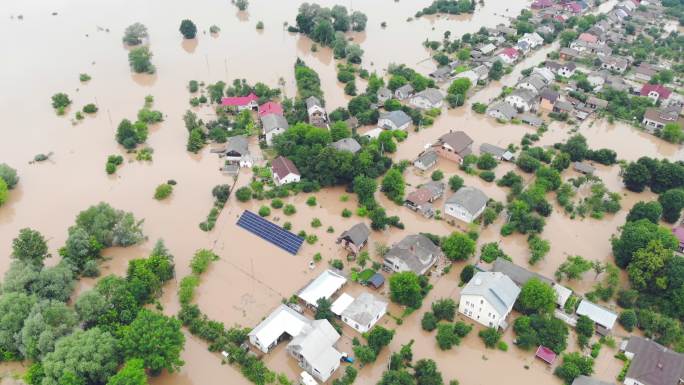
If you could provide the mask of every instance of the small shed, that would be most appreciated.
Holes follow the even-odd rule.
[[[385,279],[383,275],[379,273],[375,273],[367,282],[370,286],[376,289],[378,289],[384,285]]]
[[[557,356],[555,352],[549,348],[542,345],[540,345],[537,350],[535,354],[535,357],[540,359],[550,365],[552,365],[556,359]]]
[[[574,162],[573,167],[574,170],[581,173],[586,175],[590,175],[594,173],[595,169],[595,168],[587,163],[581,162]]]

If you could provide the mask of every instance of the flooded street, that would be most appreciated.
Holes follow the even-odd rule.
[[[187,132],[181,118],[189,106],[188,80],[209,82],[245,79],[251,84],[262,82],[274,88],[284,79],[284,94],[291,98],[296,92],[292,66],[298,56],[319,73],[329,111],[348,102],[342,84],[338,82],[332,51],[323,47],[312,53],[309,38],[287,32],[284,22],[294,23],[299,1],[251,0],[247,12],[239,12],[228,0],[168,1],[5,0],[0,11],[0,34],[6,36],[0,81],[4,86],[0,98],[0,113],[5,117],[0,144],[0,162],[16,168],[21,180],[0,210],[0,274],[4,274],[10,264],[11,242],[21,228],[32,227],[46,236],[53,257],[62,246],[78,212],[102,200],[143,220],[147,242],[133,248],[104,250],[103,274],[125,274],[128,259],[146,256],[156,240],[162,238],[175,257],[177,278],[168,285],[161,302],[167,315],[176,313],[180,307],[175,293],[178,280],[189,273],[188,262],[197,248],[211,248],[221,257],[202,278],[195,300],[207,315],[228,325],[252,326],[328,266],[327,261],[346,256],[335,242],[337,235],[364,218],[342,218],[341,210],[357,208],[355,196],[338,187],[284,199],[298,210],[291,218],[274,209],[270,219],[277,223],[290,222],[295,233],[301,230],[318,235],[316,245],[305,244],[298,255],[293,256],[234,226],[243,209],[256,210],[269,201],[241,203],[231,197],[212,231],[205,234],[198,226],[212,209],[212,187],[233,181],[218,171],[221,161],[207,148],[197,156],[186,151]],[[389,63],[404,63],[427,75],[435,66],[422,42],[441,39],[446,30],[457,36],[507,21],[529,5],[530,0],[488,1],[472,15],[412,18],[416,11],[430,4],[431,0],[385,0],[347,1],[323,0],[322,5],[342,4],[369,16],[366,32],[349,34],[364,49],[363,68],[382,73]],[[459,296],[458,276],[463,264],[456,264],[449,275],[441,276],[421,309],[405,319],[389,349],[380,356],[377,363],[361,370],[356,385],[376,384],[392,351],[414,338],[414,357],[435,359],[446,380],[458,379],[462,385],[484,385],[507,381],[558,384],[562,381],[531,354],[512,347],[512,330],[503,337],[512,348],[507,352],[484,349],[475,329],[459,347],[445,353],[436,348],[434,337],[420,329],[420,317],[434,299]],[[550,277],[567,255],[581,255],[589,259],[612,261],[609,238],[623,223],[628,210],[636,201],[654,199],[654,195],[629,193],[622,188],[617,165],[598,169],[608,188],[623,194],[621,211],[602,220],[571,220],[555,206],[542,237],[551,241],[551,253],[532,269]],[[533,53],[510,74],[479,91],[462,109],[444,110],[433,126],[411,133],[398,147],[393,160],[414,159],[425,146],[450,130],[463,130],[474,139],[474,149],[484,142],[503,147],[536,130],[526,125],[500,124],[469,109],[470,102],[486,102],[498,95],[502,86],[514,85],[523,69],[539,64],[556,46],[550,46]],[[620,159],[635,160],[642,155],[682,159],[682,149],[626,125],[599,122],[579,128],[592,148],[607,147],[616,150]],[[220,355],[208,352],[205,343],[186,333],[183,370],[150,379],[152,385],[250,384],[235,367],[220,364]],[[127,159],[114,175],[104,173],[108,154],[125,154],[114,138],[116,127],[123,118],[134,119],[147,94],[155,96],[154,109],[164,112],[165,122],[151,126],[147,144],[155,150],[152,163]],[[428,232],[444,236],[457,229],[443,221],[429,220],[376,194],[389,215],[398,215],[407,228],[372,233],[368,250],[375,258],[374,243],[393,244],[409,233]],[[127,51],[121,41],[124,29],[135,21],[147,25],[156,75],[133,75],[128,67]],[[499,234],[503,218],[481,232],[477,245],[497,241],[516,263],[527,266],[528,251],[525,237],[518,235],[502,238]],[[456,165],[440,159],[437,167],[448,177],[457,173],[469,185],[482,189],[489,197],[505,203],[507,190],[458,170]],[[280,346],[266,364],[294,379],[298,368]],[[597,362],[599,379],[611,381],[620,370],[606,347]],[[65,116],[56,116],[49,99],[56,92],[66,92],[74,102]],[[569,126],[553,124],[539,144],[550,145],[571,135]],[[199,27],[198,39],[184,42],[177,28],[183,18],[191,18]],[[152,198],[156,186],[172,178],[178,182],[171,197],[161,202]],[[74,125],[71,121],[75,112],[87,103],[97,103],[100,112]],[[430,178],[409,168],[406,174],[407,193]],[[20,364],[2,364],[0,373],[22,371]],[[38,153],[53,154],[47,162],[29,164]],[[502,163],[495,171],[498,178],[516,166]],[[307,265],[319,251],[324,259],[311,271]],[[243,170],[237,186],[248,184],[252,172]],[[95,282],[84,278],[76,292],[83,292]],[[584,293],[593,282],[569,284]],[[310,208],[304,201],[313,194],[319,205]],[[79,82],[79,73],[88,73],[93,79],[86,83]],[[212,37],[207,29],[215,23],[222,30]],[[323,225],[315,230],[310,225],[311,218],[319,218]],[[345,335],[343,350],[351,351],[350,339]],[[384,317],[388,327],[398,327],[390,317]],[[259,20],[266,26],[261,32],[254,27]],[[345,203],[339,198],[347,193],[351,197]],[[390,307],[392,313],[399,316],[401,309]],[[208,111],[195,109],[202,118]],[[435,204],[441,209],[444,197]]]

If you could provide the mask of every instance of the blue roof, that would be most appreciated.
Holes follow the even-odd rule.
[[[368,280],[368,283],[377,288],[383,285],[385,280],[383,275],[376,273]]]
[[[237,225],[249,231],[267,241],[279,247],[292,254],[296,254],[303,243],[304,239],[263,218],[246,209],[238,220]]]

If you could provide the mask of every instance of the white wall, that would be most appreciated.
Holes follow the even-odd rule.
[[[460,299],[459,308],[459,313],[463,314],[484,326],[497,328],[506,315],[501,315],[486,301],[480,296],[462,295]]]
[[[462,206],[455,204],[446,204],[445,207],[445,213],[462,221],[467,223],[471,223],[475,218],[466,210]]]
[[[281,179],[274,175],[274,183],[279,186],[285,184],[297,182],[301,181],[300,180],[300,176],[295,174],[290,173]]]

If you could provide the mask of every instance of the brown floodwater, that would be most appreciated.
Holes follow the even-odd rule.
[[[192,79],[209,82],[242,78],[276,87],[283,77],[285,95],[294,96],[293,62],[299,56],[319,73],[329,109],[346,104],[348,99],[336,78],[335,61],[327,48],[311,53],[311,40],[285,31],[284,22],[293,23],[300,1],[252,0],[247,12],[238,12],[228,0],[174,1],[31,1],[7,0],[0,11],[0,34],[6,36],[0,82],[4,86],[0,98],[0,112],[5,119],[0,147],[0,160],[17,169],[22,180],[0,211],[0,274],[5,272],[10,262],[11,241],[22,227],[33,227],[47,236],[52,254],[56,256],[78,211],[102,200],[144,219],[148,241],[136,247],[107,249],[102,273],[124,274],[128,260],[147,255],[156,240],[162,237],[176,258],[178,278],[188,273],[188,261],[197,248],[213,248],[222,258],[205,273],[196,301],[209,316],[230,325],[254,326],[278,304],[327,267],[327,260],[345,257],[334,241],[337,234],[363,219],[340,217],[343,208],[355,209],[355,198],[342,202],[343,188],[327,189],[316,194],[318,206],[306,206],[307,193],[287,199],[299,212],[291,218],[274,209],[271,218],[279,224],[290,220],[295,231],[315,232],[319,239],[315,245],[306,245],[293,257],[233,225],[243,209],[257,210],[261,202],[238,203],[231,199],[210,234],[197,228],[212,207],[211,189],[215,184],[232,182],[218,171],[222,163],[207,150],[195,156],[185,151],[187,136],[181,117],[189,107],[186,85]],[[367,31],[349,35],[364,48],[364,67],[381,72],[392,62],[405,63],[426,74],[435,67],[422,43],[425,39],[440,40],[447,29],[455,36],[505,22],[529,4],[530,0],[488,1],[473,15],[429,17],[406,21],[431,1],[339,1],[368,15]],[[361,370],[357,384],[377,383],[391,350],[415,338],[415,358],[435,358],[446,379],[458,378],[465,385],[488,384],[509,380],[560,383],[547,368],[512,346],[509,352],[485,351],[475,331],[452,351],[439,352],[432,337],[420,329],[421,310],[406,319],[392,344],[376,363]],[[622,212],[602,220],[570,220],[556,208],[542,236],[553,243],[548,257],[533,269],[551,275],[567,255],[582,255],[590,259],[611,260],[608,238],[624,220],[625,211],[638,199],[652,199],[651,195],[626,193],[622,188],[615,166],[598,169],[608,188],[625,194]],[[423,147],[450,130],[465,130],[475,141],[475,148],[485,142],[505,146],[535,130],[523,125],[504,125],[464,108],[443,112],[433,126],[410,134],[394,156],[395,160],[414,158]],[[115,127],[122,118],[134,118],[146,95],[155,96],[154,108],[163,111],[166,121],[151,127],[148,145],[154,149],[154,162],[139,162],[128,158],[113,177],[103,172],[107,155],[124,153],[114,140]],[[220,355],[208,352],[204,343],[189,335],[183,355],[186,364],[180,372],[153,378],[152,384],[177,385],[248,384],[236,368],[220,364]],[[635,159],[642,154],[661,157],[681,157],[681,150],[627,126],[598,123],[581,127],[591,146],[616,148],[621,158]],[[375,243],[393,244],[410,232],[428,232],[445,235],[458,229],[444,222],[426,219],[377,195],[390,214],[400,216],[408,230],[391,229],[372,234],[371,255]],[[127,50],[120,41],[124,28],[137,20],[148,26],[156,75],[133,75],[128,68]],[[481,232],[479,243],[496,241],[517,262],[525,265],[528,255],[524,236],[500,237],[501,220]],[[538,64],[555,46],[535,52],[508,75],[473,96],[472,101],[488,101],[498,95],[502,85],[514,85],[522,69]],[[465,175],[453,164],[440,160],[438,167],[448,176],[458,174],[493,198],[504,202],[507,191],[473,176]],[[458,295],[458,264],[450,274],[434,279],[435,288],[425,303],[441,297]],[[270,366],[294,379],[299,371],[281,347],[266,359]],[[66,117],[57,117],[49,104],[51,94],[66,91],[74,102]],[[182,18],[190,18],[200,27],[197,39],[184,42],[177,29]],[[152,198],[155,187],[170,178],[178,182],[171,198],[160,203]],[[178,311],[174,280],[160,301],[169,315]],[[601,354],[601,379],[610,380],[617,374],[611,354]],[[90,102],[98,104],[100,111],[73,126],[74,112]],[[569,137],[568,127],[554,125],[542,142]],[[430,177],[408,169],[407,192]],[[354,332],[346,328],[340,349],[349,351]],[[49,161],[33,165],[28,162],[38,153],[53,153]],[[21,364],[2,364],[0,373],[21,372]],[[307,265],[319,251],[324,259],[311,271]],[[503,163],[495,170],[498,177],[515,166]],[[78,81],[78,73],[89,73],[93,79],[84,85]],[[82,280],[78,293],[93,286],[94,280]],[[249,183],[250,171],[241,174],[238,185]],[[310,220],[318,217],[324,226],[312,230]],[[211,117],[210,109],[196,108],[200,117]],[[213,23],[222,29],[216,36],[207,32]],[[389,327],[398,327],[388,316],[381,322]],[[257,32],[254,25],[262,20],[266,29]],[[402,311],[392,304],[389,311],[398,316]],[[582,292],[592,285],[576,284]],[[324,0],[321,4],[334,5],[335,0]],[[504,337],[510,346],[511,332]],[[349,286],[353,294],[359,287]]]

